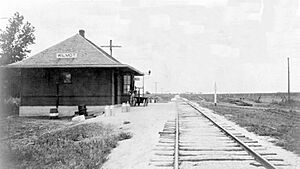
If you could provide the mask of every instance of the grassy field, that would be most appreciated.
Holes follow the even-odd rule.
[[[264,107],[269,107],[273,105],[277,106],[281,106],[283,107],[288,105],[284,103],[287,101],[287,93],[238,93],[234,94],[218,94],[218,101],[221,102],[227,102],[232,99],[241,99],[246,100],[253,103],[256,106]],[[209,102],[213,102],[213,99],[214,95],[212,94],[183,94],[180,96],[184,97],[188,97],[191,99],[195,100],[199,100],[204,99],[204,100]],[[297,109],[300,110],[300,93],[291,93],[291,98],[293,103],[292,106]],[[258,103],[260,104],[255,104]]]
[[[181,95],[189,100],[193,100],[197,102],[202,106],[206,107],[215,111],[216,113],[224,116],[228,119],[237,123],[248,130],[262,136],[269,136],[275,138],[274,143],[290,151],[292,151],[300,155],[300,114],[299,107],[300,109],[299,95],[294,94],[292,98],[294,101],[290,104],[280,99],[282,96],[278,98],[278,95],[268,94],[262,95],[259,103],[255,102],[254,98],[259,97],[259,95],[240,94],[238,95],[224,95],[219,96],[219,101],[216,107],[212,102],[212,95]],[[229,102],[229,100],[240,99],[242,96],[245,102],[249,102],[253,104],[253,106],[238,106]]]
[[[82,168],[100,168],[106,159],[112,148],[116,147],[118,141],[129,138],[131,137],[130,133],[116,131],[110,126],[99,123],[93,123],[73,124],[69,119],[51,120],[40,118],[32,118],[12,117],[14,118],[4,119],[1,122],[1,137],[0,147],[1,155],[1,168]]]

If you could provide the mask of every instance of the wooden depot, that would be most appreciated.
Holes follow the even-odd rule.
[[[134,89],[134,76],[144,76],[140,71],[128,65],[121,63],[85,37],[82,29],[79,33],[37,54],[15,63],[6,66],[6,68],[13,68],[21,70],[21,93],[20,116],[42,115],[49,114],[49,109],[57,107],[59,112],[60,116],[69,115],[73,115],[75,111],[78,111],[78,105],[86,105],[90,110],[108,105],[120,104],[130,101],[130,94]]]

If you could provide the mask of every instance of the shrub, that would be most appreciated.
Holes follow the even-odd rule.
[[[119,141],[132,138],[132,134],[129,132],[120,132],[119,135],[119,139],[117,140],[121,140]]]
[[[17,115],[18,113],[20,102],[20,98],[16,98],[10,97],[7,99],[2,100],[1,107],[2,111],[1,116]]]

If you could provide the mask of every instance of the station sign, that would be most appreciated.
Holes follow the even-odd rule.
[[[140,81],[140,78],[138,77],[134,77],[135,82],[136,81]]]
[[[67,58],[74,59],[72,58],[77,58],[77,53],[57,53],[56,56],[58,59]]]

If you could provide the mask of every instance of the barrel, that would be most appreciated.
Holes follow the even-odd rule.
[[[49,115],[50,119],[58,119],[58,114],[59,116],[58,109],[56,108],[51,108],[50,110],[50,114]]]
[[[87,116],[87,110],[86,105],[79,105],[78,108],[79,115],[83,115]]]
[[[107,106],[105,106],[105,111],[104,115],[106,116],[110,116],[110,108],[107,104]]]
[[[124,104],[123,102],[121,108],[122,112],[126,112],[126,108],[127,109],[125,102]]]

